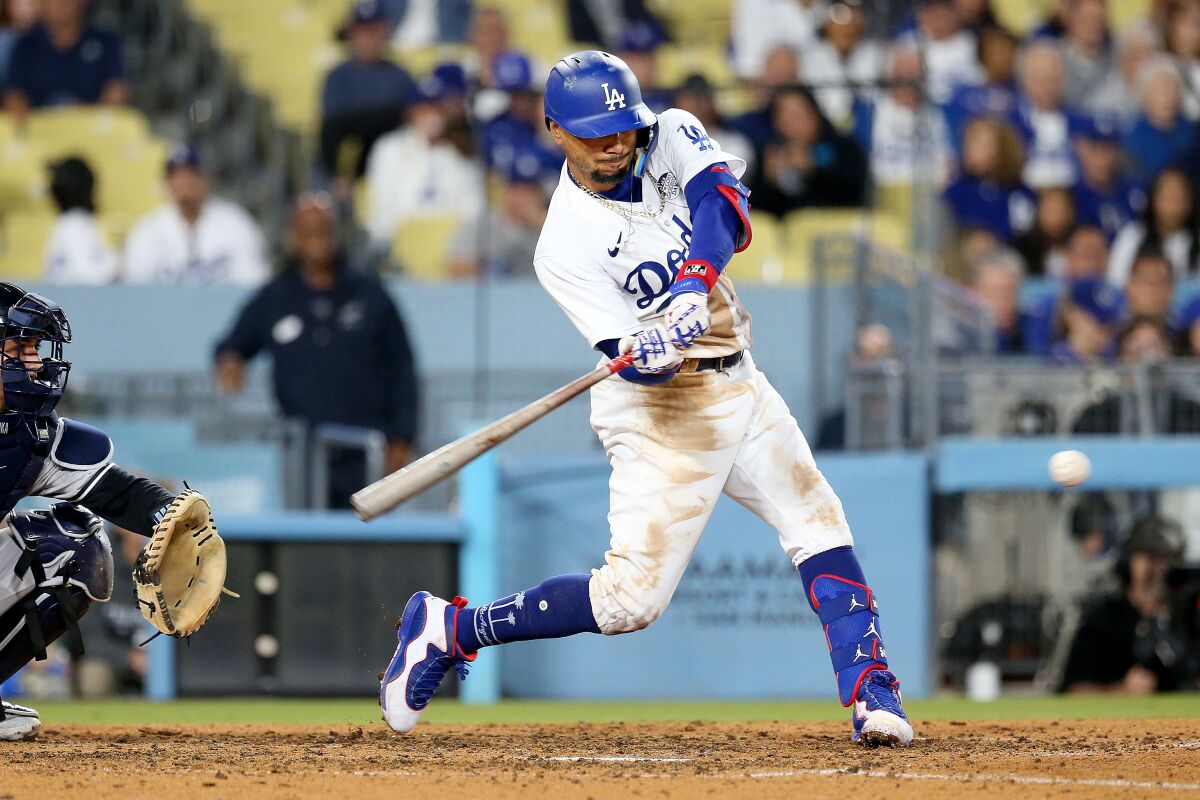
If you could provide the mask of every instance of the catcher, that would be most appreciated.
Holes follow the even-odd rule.
[[[0,380],[0,615],[0,685],[32,659],[44,659],[47,645],[65,634],[73,655],[83,653],[76,620],[94,603],[110,599],[114,580],[111,548],[100,518],[151,538],[135,567],[134,580],[142,613],[161,633],[185,637],[198,630],[219,601],[225,577],[225,549],[213,523],[208,502],[190,488],[176,496],[148,480],[132,476],[112,462],[113,446],[106,433],[88,425],[59,417],[53,412],[66,384],[71,364],[63,359],[63,347],[71,341],[70,325],[62,309],[51,300],[7,283],[0,283]],[[36,711],[0,700],[0,740],[16,741],[36,738],[42,725]],[[31,494],[65,501],[39,511],[12,511],[18,502]]]

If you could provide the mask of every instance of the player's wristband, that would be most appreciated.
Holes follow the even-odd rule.
[[[687,292],[696,292],[707,294],[717,282],[720,273],[711,263],[699,259],[695,259],[684,262],[679,271],[675,281],[669,289],[672,296]]]

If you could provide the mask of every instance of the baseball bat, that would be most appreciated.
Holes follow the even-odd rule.
[[[632,355],[622,355],[516,411],[428,454],[409,465],[380,479],[352,495],[351,505],[362,521],[369,521],[395,508],[406,500],[453,474],[468,463],[534,422],[606,378],[632,364]]]

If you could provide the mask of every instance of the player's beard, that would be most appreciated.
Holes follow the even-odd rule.
[[[632,156],[627,156],[624,165],[615,173],[605,172],[598,169],[589,170],[588,174],[589,180],[597,184],[613,187],[620,185],[625,179],[629,172],[632,166]]]

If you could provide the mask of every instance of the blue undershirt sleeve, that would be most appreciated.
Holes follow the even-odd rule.
[[[617,373],[621,378],[630,382],[641,385],[655,385],[667,382],[675,376],[674,372],[662,374],[642,374],[634,367],[628,367]],[[615,359],[619,355],[618,351],[619,339],[607,339],[599,342],[595,345],[595,349],[599,350],[611,359]]]

